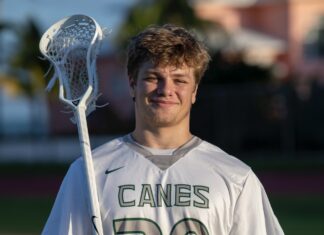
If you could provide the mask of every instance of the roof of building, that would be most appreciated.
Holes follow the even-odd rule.
[[[204,2],[217,4],[230,6],[235,7],[247,7],[258,4],[270,3],[283,2],[287,0],[191,0],[189,1],[196,2]]]

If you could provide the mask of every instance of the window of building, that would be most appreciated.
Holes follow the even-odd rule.
[[[319,19],[306,36],[305,38],[304,47],[304,56],[309,59],[324,59],[324,15],[319,18]]]

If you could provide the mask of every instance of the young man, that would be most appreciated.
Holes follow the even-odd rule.
[[[153,26],[148,28],[131,40],[128,50],[128,72],[131,95],[134,101],[136,122],[134,131],[126,136],[113,140],[93,151],[93,158],[104,234],[183,235],[187,234],[208,235],[281,235],[283,232],[274,214],[262,185],[249,167],[237,159],[227,154],[217,147],[200,139],[192,134],[189,127],[191,105],[195,102],[199,82],[205,71],[209,61],[209,56],[203,45],[192,35],[183,28],[170,25],[165,25],[161,27]],[[78,235],[91,234],[91,219],[88,211],[82,159],[78,159],[71,166],[62,184],[50,216],[42,234],[74,234]]]

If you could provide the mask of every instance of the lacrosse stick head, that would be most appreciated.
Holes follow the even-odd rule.
[[[54,76],[51,81],[48,88],[53,87],[53,80],[59,79],[59,96],[61,100],[74,110],[78,107],[82,106],[88,114],[95,109],[95,104],[98,94],[98,88],[96,70],[96,59],[103,36],[102,29],[93,18],[83,15],[75,15],[65,18],[52,25],[42,36],[39,47],[42,54],[50,61],[53,66],[55,71]]]

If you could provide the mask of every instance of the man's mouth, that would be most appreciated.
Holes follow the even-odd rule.
[[[168,100],[156,99],[151,99],[150,102],[155,105],[162,107],[169,107],[177,104],[177,102]]]

